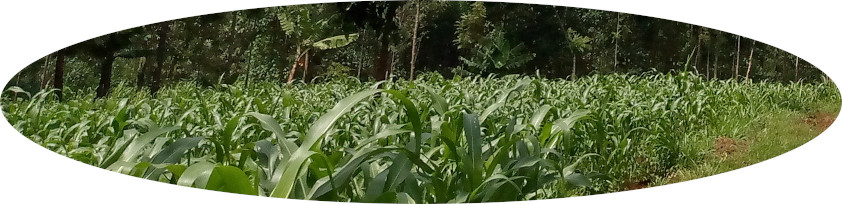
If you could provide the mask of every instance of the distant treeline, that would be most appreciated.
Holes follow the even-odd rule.
[[[502,3],[434,1],[388,1],[317,4],[265,8],[204,15],[143,26],[98,37],[58,51],[35,62],[18,74],[7,86],[18,86],[30,91],[55,88],[62,90],[95,90],[98,97],[106,96],[114,84],[120,83],[149,88],[153,94],[161,87],[176,81],[195,81],[203,85],[244,81],[247,86],[255,81],[274,81],[278,83],[313,82],[355,76],[364,81],[400,78],[411,80],[420,72],[435,71],[447,77],[458,75],[517,74],[539,74],[544,77],[573,79],[577,76],[604,73],[626,73],[665,72],[689,70],[710,79],[793,81],[817,81],[824,77],[822,72],[795,56],[771,46],[750,39],[708,28],[655,18],[604,11],[555,6]]]

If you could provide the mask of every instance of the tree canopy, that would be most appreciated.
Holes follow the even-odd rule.
[[[130,84],[155,92],[162,86],[179,81],[194,81],[203,86],[243,81],[275,81],[279,83],[317,83],[321,81],[355,77],[362,81],[410,78],[418,72],[437,72],[446,77],[462,75],[515,74],[538,74],[544,77],[568,79],[592,74],[621,73],[637,74],[657,72],[662,73],[681,71],[688,65],[690,70],[711,80],[817,81],[824,78],[823,73],[799,58],[769,45],[718,30],[656,18],[596,10],[555,6],[504,3],[433,1],[366,1],[273,7],[203,15],[129,29],[98,37],[66,48],[33,63],[18,74],[8,86],[17,86],[30,91],[49,88],[68,89],[74,93],[94,90],[99,97],[106,96],[112,86],[119,83]]]

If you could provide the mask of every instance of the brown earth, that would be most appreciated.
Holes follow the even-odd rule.
[[[817,113],[807,116],[809,117],[804,118],[804,122],[813,126],[820,129],[822,131],[826,130],[831,124],[835,121],[836,115],[828,113]]]
[[[731,138],[725,137],[718,137],[714,142],[714,151],[715,155],[721,157],[725,157],[748,149],[748,144],[744,141],[738,141]]]
[[[642,180],[644,181],[631,182],[624,184],[624,191],[641,189],[649,186],[651,182],[648,180]]]

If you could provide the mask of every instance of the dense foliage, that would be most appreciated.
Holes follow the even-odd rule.
[[[498,74],[539,74],[549,78],[571,78],[593,74],[628,73],[637,74],[653,70],[664,73],[681,69],[690,55],[689,69],[707,79],[725,79],[817,82],[824,77],[819,70],[797,57],[765,44],[709,28],[649,17],[595,10],[554,6],[482,2],[428,1],[381,1],[318,4],[263,8],[204,15],[143,26],[102,36],[71,46],[35,62],[26,68],[7,85],[20,87],[30,92],[53,88],[63,91],[97,90],[100,97],[110,93],[110,87],[119,84],[133,84],[137,87],[150,87],[151,92],[183,81],[196,82],[206,86],[243,80],[246,85],[263,82],[292,83],[310,83],[332,78],[354,76],[363,81],[376,81],[399,78],[409,79],[421,72],[439,71],[444,77]]]
[[[258,83],[246,89],[243,81],[207,88],[184,82],[163,88],[155,98],[128,85],[117,86],[111,96],[95,101],[93,93],[73,93],[63,102],[57,102],[50,92],[40,92],[28,98],[23,91],[13,102],[7,95],[3,102],[3,112],[10,123],[28,138],[50,150],[88,164],[147,179],[181,185],[236,193],[287,198],[371,202],[475,202],[542,199],[620,191],[624,182],[633,178],[661,176],[673,168],[693,164],[709,153],[711,142],[718,137],[742,138],[746,126],[761,115],[778,110],[806,110],[817,104],[840,104],[840,97],[833,83],[780,83],[707,80],[688,71],[677,74],[614,74],[585,76],[573,81],[514,75],[446,79],[438,74],[422,74],[416,81],[362,82],[354,78],[339,78],[319,84],[297,84],[284,88],[275,83]]]

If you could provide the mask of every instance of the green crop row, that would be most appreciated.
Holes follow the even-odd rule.
[[[56,102],[49,90],[13,101],[4,96],[3,112],[10,123],[25,136],[48,149],[82,162],[137,177],[180,185],[227,192],[284,198],[363,202],[480,202],[542,199],[612,192],[622,189],[622,184],[631,179],[665,174],[674,168],[699,162],[710,152],[710,144],[717,137],[743,137],[747,126],[763,114],[779,109],[806,110],[817,104],[840,103],[837,87],[829,82],[816,84],[721,81],[708,81],[694,74],[596,75],[569,81],[522,76],[480,77],[446,79],[434,74],[423,75],[414,81],[367,83],[349,80],[283,87],[271,83],[255,84],[246,89],[242,83],[199,89],[195,84],[181,83],[164,89],[154,98],[131,87],[117,86],[109,98],[93,101],[93,95],[73,94],[63,102]]]

